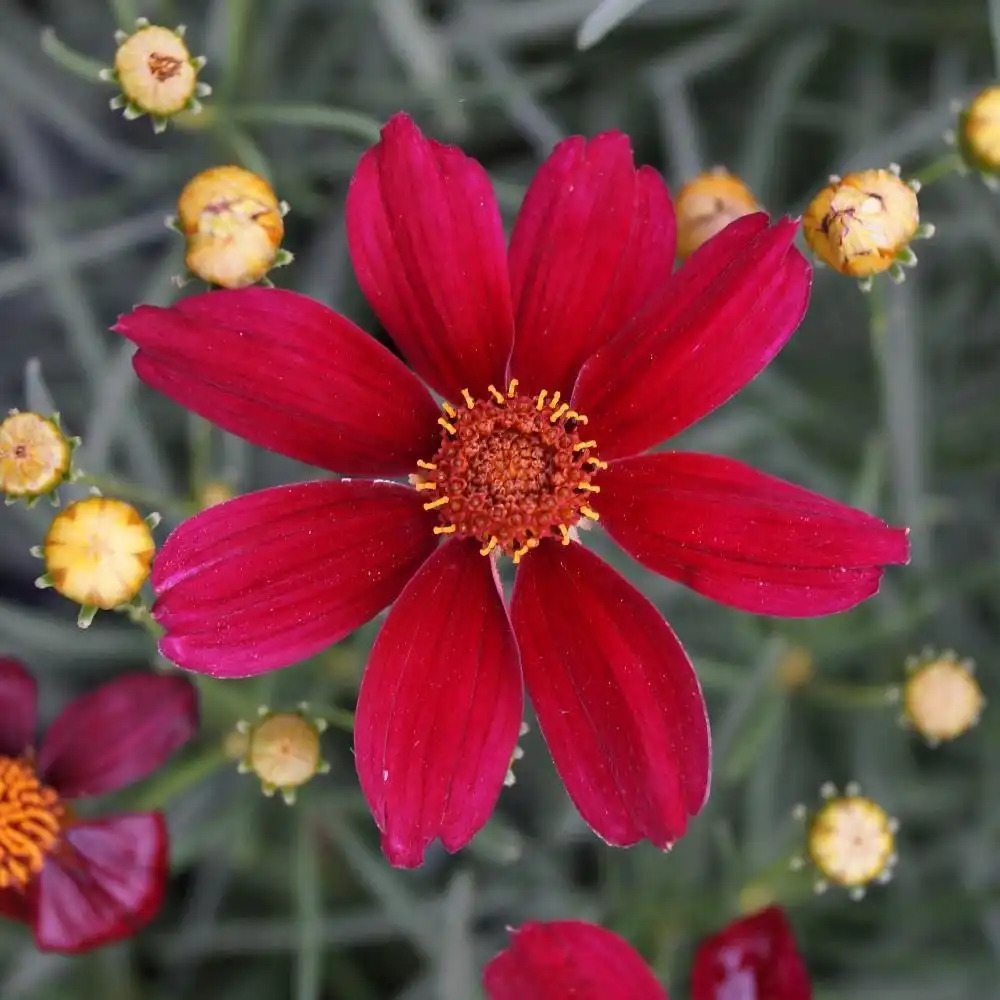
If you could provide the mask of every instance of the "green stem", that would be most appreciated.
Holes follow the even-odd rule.
[[[127,31],[133,31],[138,15],[137,6],[134,0],[109,0],[109,5],[121,29]]]
[[[133,807],[138,811],[144,811],[162,809],[171,801],[189,789],[209,777],[230,762],[221,744],[214,744],[199,753],[182,759],[158,772],[135,797]]]
[[[957,152],[950,151],[927,164],[909,176],[907,179],[919,181],[922,189],[959,170],[963,162],[961,157]]]
[[[380,134],[380,123],[372,117],[359,112],[319,105],[299,104],[249,104],[230,108],[230,120],[250,124],[271,124],[326,129],[355,136],[367,142],[377,142]]]
[[[184,517],[194,514],[198,509],[196,504],[167,496],[139,485],[112,477],[98,475],[82,472],[74,478],[73,483],[95,486],[103,494],[117,497],[162,513],[167,512]]]
[[[221,104],[228,104],[238,88],[244,53],[255,0],[226,0],[226,32],[227,36],[225,64],[222,69],[222,77],[220,82],[218,99]]]
[[[354,732],[355,722],[355,715],[348,710],[333,706],[314,707],[311,703],[307,715],[317,719],[322,719],[335,727],[350,733]]]
[[[54,29],[50,27],[42,29],[41,38],[41,50],[62,67],[87,82],[102,82],[101,74],[107,67],[99,61],[86,56],[70,48],[58,39]]]

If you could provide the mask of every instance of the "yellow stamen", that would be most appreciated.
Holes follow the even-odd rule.
[[[550,400],[549,404],[550,408],[554,409],[558,406],[561,395],[560,391],[556,390],[553,394]]]
[[[442,403],[442,408],[448,417],[453,418],[457,417],[457,412],[451,404],[446,401]]]
[[[540,412],[543,408],[545,399],[547,395],[547,390],[542,389],[537,398],[536,410]]]
[[[484,556],[489,555],[499,542],[496,536],[491,536],[491,537],[484,547],[480,549],[480,554]]]
[[[457,431],[454,425],[450,423],[442,417],[437,421],[450,435],[456,435]]]
[[[583,441],[578,443],[573,446],[573,451],[583,451],[595,447],[597,443],[596,440],[589,440],[587,441]],[[594,461],[591,459],[587,461]]]
[[[471,394],[467,388],[462,388],[461,393],[464,399],[468,409],[473,409],[475,404],[474,399]]]
[[[516,394],[516,389],[519,383],[518,379],[514,378],[510,380],[508,388],[508,397],[513,398]]]
[[[564,545],[569,545],[571,540],[568,527],[564,524],[558,525],[561,536],[561,543]]]
[[[416,490],[420,491],[433,490],[437,488],[437,483],[429,481],[418,481],[415,485]]]
[[[599,520],[599,514],[588,506],[584,505],[580,509],[581,514],[594,521]]]
[[[512,560],[515,565],[519,563],[521,558],[530,550],[538,546],[539,542],[538,539],[532,538],[527,538],[522,546],[512,553]]]
[[[601,487],[592,484],[588,482],[580,482],[577,486],[578,489],[593,493],[597,493],[601,492]]]
[[[550,422],[554,424],[562,417],[565,412],[569,410],[569,407],[567,403],[563,403],[550,415]]]
[[[506,397],[491,383],[487,388],[497,403],[502,404],[506,402]]]
[[[46,855],[57,844],[66,810],[54,791],[40,782],[32,765],[25,759],[0,756],[0,889],[23,888],[34,875],[41,871]]]
[[[434,526],[432,530],[434,535],[440,535],[454,533],[457,529],[455,524],[444,526]]]
[[[568,420],[572,419],[581,425],[585,425],[589,423],[589,419],[584,415],[577,413],[576,411],[570,410],[564,419]]]
[[[597,470],[604,470],[608,468],[608,463],[595,457],[591,457],[587,459],[585,464],[590,464]]]
[[[440,507],[448,503],[450,498],[445,495],[427,503],[423,504],[424,510],[432,510]]]
[[[437,470],[437,465],[433,463],[427,462],[423,460],[418,460],[417,463],[418,467],[427,470]]]

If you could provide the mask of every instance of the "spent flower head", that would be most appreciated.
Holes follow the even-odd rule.
[[[939,654],[926,649],[918,656],[908,658],[906,665],[908,676],[903,686],[902,696],[903,710],[901,721],[915,730],[931,745],[957,738],[977,724],[985,703],[984,696],[974,673],[974,664],[971,659],[959,657],[954,651],[948,650]]]
[[[173,29],[151,24],[146,18],[139,18],[132,34],[120,31],[115,34],[117,46],[113,68],[102,71],[102,78],[118,85],[122,92],[109,102],[112,109],[122,109],[125,117],[131,119],[149,114],[156,132],[162,131],[170,118],[183,111],[198,112],[201,106],[198,99],[211,93],[211,87],[198,80],[198,73],[205,63],[204,57],[192,57],[185,42],[183,25]]]
[[[47,417],[37,413],[12,410],[0,424],[0,493],[4,493],[7,504],[22,499],[32,503],[42,496],[49,496],[57,503],[57,488],[72,475],[72,457],[80,439],[66,436],[61,426],[58,415]]]
[[[684,185],[677,194],[675,207],[677,223],[677,258],[683,261],[702,245],[734,221],[745,216],[762,210],[750,188],[740,179],[719,166],[695,177]]]
[[[185,261],[189,271],[206,282],[226,288],[240,288],[262,281],[270,269],[291,262],[292,254],[279,249],[284,233],[283,216],[288,206],[278,200],[271,186],[265,179],[239,166],[226,165],[208,169],[196,175],[184,187],[178,200],[176,226],[187,241]]]

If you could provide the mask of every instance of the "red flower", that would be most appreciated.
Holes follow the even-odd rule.
[[[484,969],[483,984],[490,1000],[665,1000],[668,996],[636,951],[620,937],[601,927],[575,920],[546,923],[527,923],[513,933],[511,946],[496,956]],[[773,907],[734,922],[698,946],[692,971],[691,1000],[811,1000],[811,986],[791,929],[782,910]]]
[[[160,909],[167,878],[167,833],[161,813],[121,814],[100,820],[78,820],[69,801],[113,792],[151,773],[192,736],[198,722],[194,688],[183,678],[141,674],[124,675],[73,701],[55,720],[35,754],[36,683],[17,661],[0,657],[0,914],[30,924],[39,950],[78,953],[136,934]]]
[[[905,532],[728,459],[680,453],[639,454],[714,410],[761,370],[790,336],[806,310],[811,270],[792,245],[796,224],[753,214],[733,224],[672,275],[675,218],[666,187],[657,172],[635,168],[626,136],[568,139],[544,163],[526,195],[507,253],[498,209],[485,170],[458,150],[426,138],[401,114],[360,162],[347,199],[347,238],[362,290],[417,374],[345,318],[296,293],[258,288],[193,296],[168,309],[141,306],[115,327],[138,345],[134,367],[145,382],[233,433],[299,460],[361,478],[307,483],[258,492],[208,509],[173,532],[154,565],[155,616],[165,629],[162,653],[189,670],[243,677],[315,655],[393,603],[365,672],[358,703],[355,748],[360,780],[393,863],[416,866],[435,837],[452,851],[467,843],[494,808],[518,736],[524,680],[560,774],[583,817],[608,842],[623,846],[647,838],[663,848],[678,838],[707,797],[710,749],[705,708],[692,666],[669,626],[638,590],[576,541],[576,525],[595,521],[643,564],[729,605],[764,614],[809,615],[843,610],[876,592],[883,565],[907,560]],[[508,614],[492,554],[511,555],[519,568]],[[440,412],[417,375],[448,400]],[[411,474],[409,487],[376,479]]]

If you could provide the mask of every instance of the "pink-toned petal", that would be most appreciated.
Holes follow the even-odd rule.
[[[588,434],[597,440],[602,459],[637,454],[687,428],[733,396],[771,361],[798,326],[806,310],[811,282],[811,267],[792,244],[798,224],[786,219],[767,229],[760,213],[738,220],[696,251],[636,320],[584,365],[572,397],[573,408],[589,416]]]
[[[0,657],[0,754],[14,757],[23,755],[28,748],[34,745],[37,719],[37,688],[35,680],[18,660],[7,657]]]
[[[798,951],[791,927],[783,912],[775,906],[728,924],[723,930],[700,944],[694,958],[691,981],[692,1000],[725,1000],[757,997],[768,1000],[811,1000],[812,991],[807,970]]]
[[[402,362],[347,319],[306,296],[284,290],[253,287],[194,295],[168,308],[141,306],[120,318],[114,328],[140,347],[132,363],[143,381],[180,404],[251,442],[307,463],[345,474],[397,476],[412,471],[417,459],[433,453],[437,446],[436,407],[428,392]]]
[[[623,548],[645,566],[722,603],[754,613],[794,617],[821,615],[845,610],[877,592],[884,566],[909,561],[907,530],[890,527],[877,518],[761,472],[733,459],[693,453],[667,452],[616,461],[600,476],[600,523]]]
[[[438,544],[432,529],[437,519],[424,510],[421,495],[410,488],[387,482],[344,480],[305,483],[259,491],[210,508],[180,525],[169,537],[153,563],[152,582],[157,596],[152,615],[167,630],[159,645],[164,655],[185,669],[221,677],[247,676],[286,666],[316,654],[350,633],[389,604]]]
[[[666,993],[640,955],[622,938],[599,926],[578,921],[557,921],[545,923],[528,923],[513,931],[511,945],[491,960],[484,969],[483,984],[490,1000],[667,1000]]]
[[[189,740],[197,729],[199,716],[197,692],[187,677],[158,675],[151,673],[133,673],[120,676],[71,702],[50,726],[43,740],[38,762],[39,775],[65,798],[72,799],[100,795],[120,789],[150,774],[164,764],[172,754]]]
[[[511,614],[522,658],[526,685],[557,769],[582,817],[607,843],[625,847],[646,838],[664,849],[685,833],[688,817],[701,810],[708,792],[711,751],[706,709],[694,670],[676,636],[651,603],[609,565],[577,543],[544,542],[523,560],[516,575]]]
[[[516,647],[491,559],[479,555],[479,542],[459,539],[441,547],[400,594],[376,640],[362,679],[355,721],[355,754],[360,783],[382,836],[383,849],[390,863],[406,868],[421,865],[427,846],[437,838],[452,853],[466,845],[492,814],[516,745],[522,714],[522,687]]]
[[[635,169],[628,137],[618,133],[605,133],[588,141],[578,135],[559,144],[537,173],[528,190],[512,234],[509,256],[512,292],[515,305],[515,341],[510,373],[520,379],[522,391],[557,390],[568,396],[583,362],[633,318],[648,297],[671,276],[675,249],[675,222],[673,208],[664,180],[652,168]]]
[[[25,893],[10,888],[0,889],[0,916],[23,923],[31,923],[31,908],[28,897]]]
[[[163,818],[158,812],[120,815],[95,822],[80,823],[69,828],[60,847],[50,855],[31,888],[34,936],[39,950],[77,954],[136,934],[154,918],[161,906],[168,877],[168,836]]]
[[[397,113],[383,128],[381,140],[361,158],[348,191],[346,212],[349,247],[360,286],[376,314],[416,371],[441,394],[455,400],[463,387],[482,397],[489,384],[502,385],[513,338],[513,322],[503,227],[487,171],[457,148],[426,139],[408,116]]]

